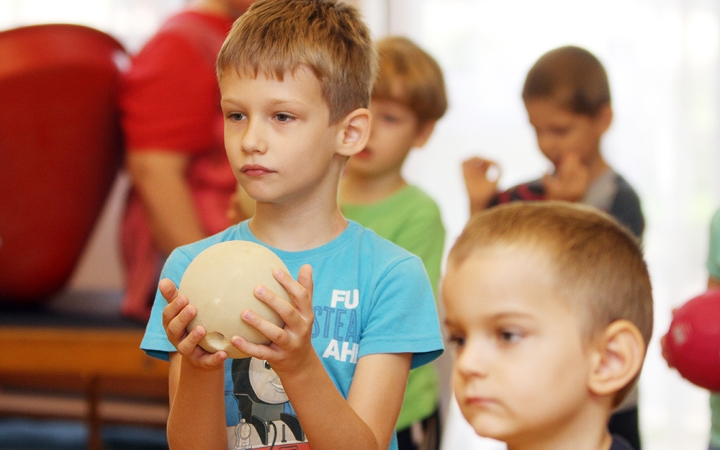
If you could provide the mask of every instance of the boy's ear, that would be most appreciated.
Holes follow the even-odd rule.
[[[609,128],[612,122],[613,118],[613,113],[611,105],[608,101],[599,110],[594,117],[595,122],[597,129],[599,135],[603,135]]]
[[[588,386],[591,392],[598,396],[613,396],[633,381],[639,373],[645,356],[645,349],[644,340],[639,330],[632,322],[625,320],[618,320],[611,323],[595,341],[592,347],[594,353],[592,370],[589,377]]]
[[[338,153],[344,156],[351,156],[363,150],[367,144],[370,134],[371,112],[365,108],[358,108],[347,115],[342,121],[340,130],[341,134],[339,137],[341,142],[338,149]]]
[[[424,146],[432,134],[436,125],[436,121],[432,120],[427,121],[418,127],[418,129],[413,145],[414,148],[420,148]]]

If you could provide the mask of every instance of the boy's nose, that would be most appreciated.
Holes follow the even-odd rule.
[[[249,120],[241,141],[242,151],[246,153],[265,153],[267,150],[267,146],[262,129],[262,125],[257,121]]]
[[[455,369],[462,377],[483,377],[487,375],[488,371],[488,349],[484,349],[477,345],[469,343],[466,344],[462,351],[456,355],[455,365]]]

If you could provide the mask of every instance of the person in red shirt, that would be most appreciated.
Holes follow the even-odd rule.
[[[122,222],[121,243],[126,282],[126,292],[120,309],[124,317],[145,322],[149,316],[151,301],[155,295],[160,269],[167,255],[178,246],[190,243],[227,228],[230,224],[227,213],[231,198],[236,192],[237,184],[226,157],[223,142],[223,117],[220,108],[220,97],[215,71],[216,56],[234,21],[252,4],[254,0],[195,0],[182,11],[170,17],[134,58],[131,67],[123,76],[120,95],[120,107],[126,147],[126,165],[132,184]]]

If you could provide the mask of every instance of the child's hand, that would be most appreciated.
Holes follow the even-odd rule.
[[[185,330],[189,323],[195,316],[197,312],[196,308],[188,303],[187,297],[181,295],[172,281],[168,279],[162,279],[159,283],[159,290],[168,303],[163,312],[162,319],[163,325],[169,340],[175,347],[180,355],[188,359],[196,366],[207,368],[213,368],[222,367],[223,362],[227,357],[226,352],[220,351],[213,353],[207,352],[198,345],[204,336],[206,331],[202,326],[198,326],[189,333]]]
[[[549,200],[561,200],[573,202],[579,201],[584,197],[589,186],[589,172],[588,167],[584,166],[577,155],[570,153],[563,157],[554,174],[543,176],[543,182],[546,192],[546,198]]]
[[[238,336],[234,336],[231,340],[232,344],[241,351],[249,355],[268,362],[278,375],[291,372],[299,367],[306,358],[315,356],[315,352],[311,344],[311,338],[314,315],[312,307],[313,282],[312,277],[312,268],[308,265],[304,265],[300,270],[297,281],[284,271],[276,270],[273,274],[277,281],[283,286],[290,296],[290,303],[284,300],[263,286],[258,286],[255,291],[255,296],[276,311],[285,324],[284,328],[279,327],[249,310],[244,310],[241,316],[244,321],[258,330],[272,342],[267,345],[253,344]]]
[[[470,204],[470,211],[471,215],[482,210],[486,209],[493,196],[497,194],[497,186],[500,176],[500,168],[495,162],[478,157],[473,157],[466,160],[462,163],[463,174]]]

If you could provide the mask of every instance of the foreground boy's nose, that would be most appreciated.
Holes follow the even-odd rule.
[[[262,125],[255,121],[249,120],[241,141],[242,151],[246,153],[265,153],[267,150],[267,145],[262,136]]]
[[[480,346],[473,345],[469,342],[466,342],[462,350],[456,354],[455,370],[464,377],[483,377],[487,375],[487,371],[488,363],[486,355],[487,355],[487,350],[481,349]]]

